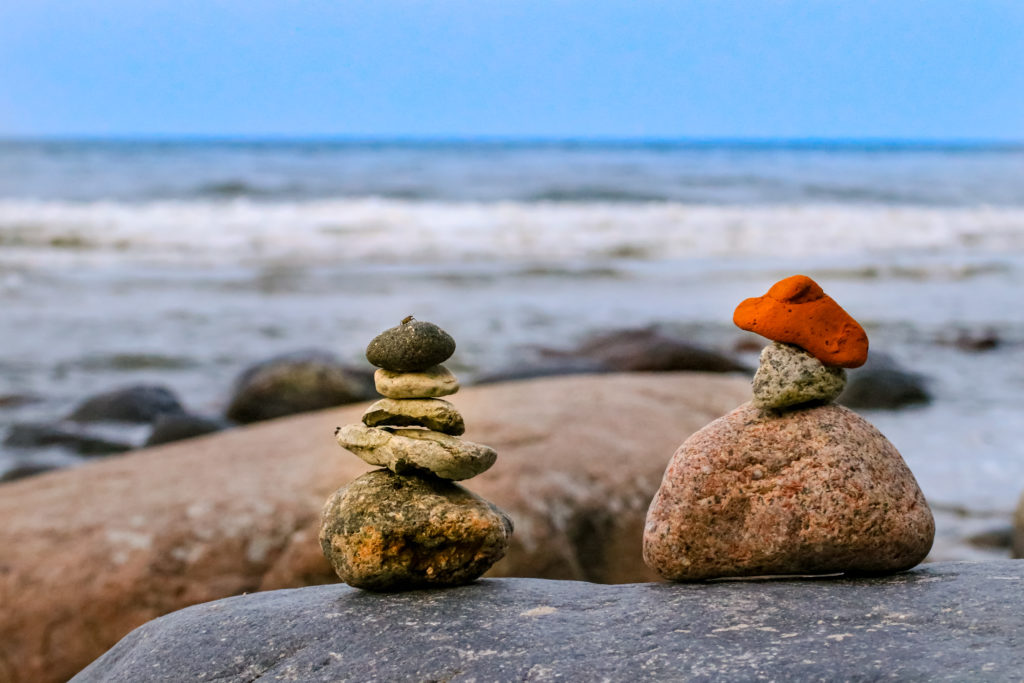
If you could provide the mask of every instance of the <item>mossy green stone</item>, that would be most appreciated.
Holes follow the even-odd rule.
[[[418,372],[439,364],[448,359],[454,353],[456,346],[454,339],[438,326],[429,322],[412,320],[384,331],[372,340],[366,350],[367,360],[375,366],[396,372]]]

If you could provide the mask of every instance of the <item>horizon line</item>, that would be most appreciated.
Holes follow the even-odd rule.
[[[138,134],[94,135],[90,134],[0,135],[0,144],[19,143],[56,144],[64,143],[223,144],[327,144],[350,145],[428,145],[578,146],[748,147],[753,148],[820,148],[824,147],[933,149],[952,148],[1024,149],[1024,139],[980,138],[927,138],[868,136],[864,137],[710,136],[705,137],[685,136],[570,136],[514,135],[435,135],[261,134]]]

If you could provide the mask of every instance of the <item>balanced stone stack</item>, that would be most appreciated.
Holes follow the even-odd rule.
[[[457,438],[465,432],[463,417],[451,403],[441,398],[458,392],[459,382],[443,364],[455,350],[455,341],[437,325],[409,319],[379,335],[368,345],[366,356],[376,367],[375,388],[385,397],[368,408],[360,424],[347,425],[336,430],[337,443],[370,464],[385,468],[363,475],[333,494],[324,507],[320,537],[323,552],[341,579],[352,586],[379,592],[436,586],[453,586],[472,582],[505,555],[512,531],[512,520],[500,509],[453,482],[478,475],[492,466],[497,458],[494,449]]]
[[[845,368],[859,367],[867,360],[868,338],[862,327],[812,280],[799,274],[776,283],[765,296],[743,301],[734,314],[734,323],[774,341],[763,350],[753,384],[753,400],[695,433],[675,452],[649,510],[644,535],[644,560],[666,579],[687,581],[726,577],[807,574],[882,574],[908,569],[925,559],[934,538],[934,520],[915,478],[891,442],[857,414],[832,402],[846,386]]]

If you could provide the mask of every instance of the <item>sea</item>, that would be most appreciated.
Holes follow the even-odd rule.
[[[368,339],[408,315],[442,324],[459,342],[453,368],[465,379],[531,361],[541,347],[568,348],[597,331],[656,325],[755,364],[757,355],[730,321],[735,305],[789,274],[809,274],[865,326],[875,351],[926,377],[935,401],[924,407],[863,413],[900,449],[939,516],[938,559],[970,559],[992,553],[958,541],[975,531],[1006,531],[1024,481],[1024,146],[881,142],[465,141],[245,140],[6,140],[0,147],[0,433],[16,422],[55,421],[90,394],[142,381],[168,385],[196,413],[221,413],[235,377],[246,365],[279,353],[320,347],[358,364]],[[29,461],[75,466],[81,459],[56,449],[27,451],[0,447],[0,471]]]

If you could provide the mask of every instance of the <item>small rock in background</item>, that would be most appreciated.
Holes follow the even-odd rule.
[[[1014,516],[1014,533],[1012,541],[1012,556],[1015,558],[1024,558],[1024,494],[1022,494]]]
[[[16,465],[3,473],[0,477],[0,483],[9,482],[33,476],[59,468],[56,464],[24,462]]]
[[[154,424],[151,432],[144,445],[147,447],[186,439],[220,431],[232,427],[232,423],[216,417],[208,417],[186,413],[164,415],[158,418]]]
[[[910,406],[928,404],[933,400],[927,385],[929,380],[923,375],[900,368],[892,357],[875,351],[864,366],[850,372],[846,390],[837,398],[838,402],[851,408],[889,410]]]
[[[41,397],[30,394],[8,394],[4,395],[0,395],[0,409],[12,409],[40,402],[43,400]]]
[[[23,449],[37,449],[57,446],[85,456],[106,455],[125,452],[134,447],[129,443],[115,441],[87,432],[74,423],[45,424],[41,423],[15,423],[10,428],[3,444],[8,447]]]
[[[828,367],[808,352],[794,345],[774,342],[761,351],[760,365],[753,379],[753,405],[766,409],[782,409],[812,402],[831,402],[842,392],[846,384],[846,371],[840,367]]]
[[[679,337],[653,327],[617,330],[592,336],[573,350],[545,348],[539,350],[542,358],[537,362],[512,367],[481,377],[477,383],[482,383],[566,374],[580,374],[610,372],[664,372],[687,371],[724,373],[731,372],[746,372],[750,370],[733,359],[711,350],[693,344]]]
[[[325,351],[305,350],[276,356],[256,364],[243,372],[236,381],[234,394],[226,411],[226,418],[244,424],[366,400],[373,397],[371,371],[343,365],[335,355]]]
[[[97,422],[102,421],[140,423],[151,423],[161,415],[185,413],[184,408],[174,393],[166,387],[157,385],[135,385],[106,392],[90,397],[80,404],[66,419],[76,422]]]

